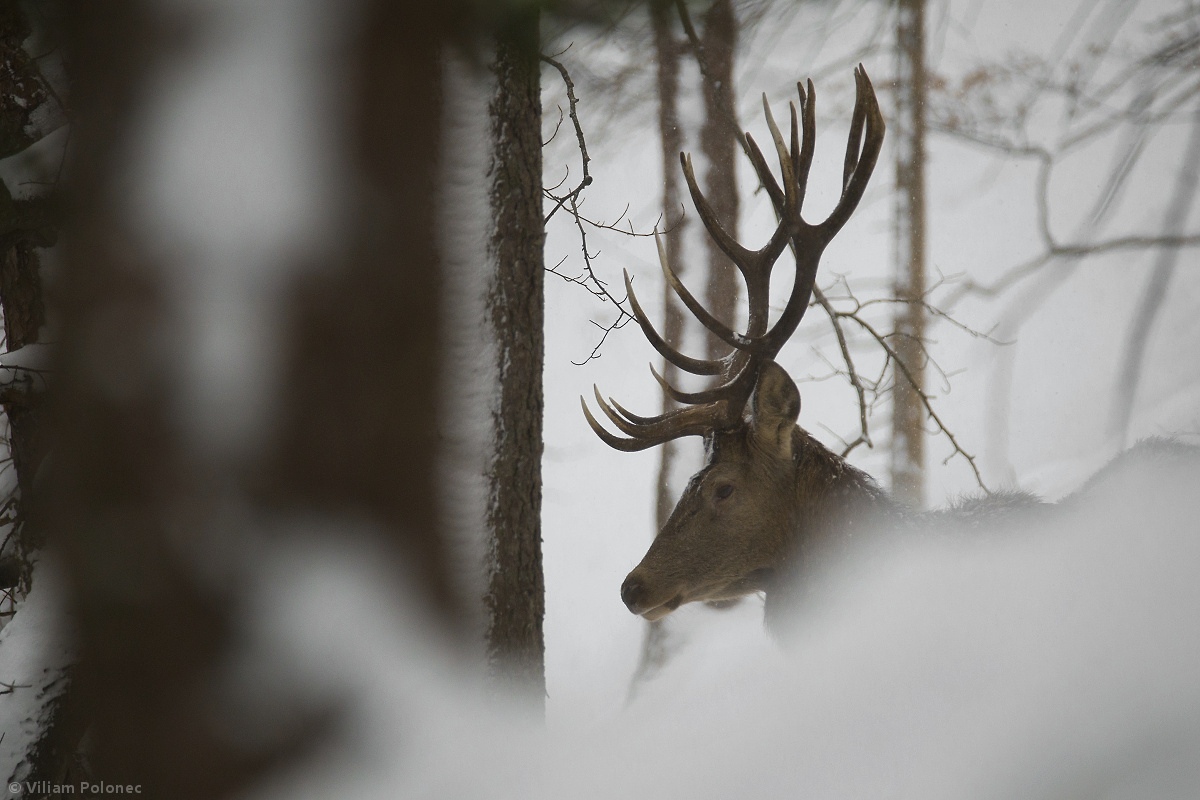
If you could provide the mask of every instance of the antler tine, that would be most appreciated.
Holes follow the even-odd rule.
[[[781,176],[784,192],[784,201],[787,208],[798,210],[799,206],[797,201],[795,176],[787,146],[776,123],[765,93],[763,93],[762,100],[765,118],[776,149],[781,169]]]
[[[722,374],[722,362],[692,358],[681,353],[669,345],[656,331],[638,301],[632,287],[631,279],[626,271],[624,276],[627,294],[634,316],[651,346],[670,363],[683,370],[692,374],[709,376]]]
[[[647,417],[631,412],[614,399],[610,397],[606,399],[599,394],[598,387],[594,385],[593,390],[598,403],[607,417],[620,427],[625,432],[635,436],[634,431],[659,424],[672,418],[677,413],[678,409]]]
[[[643,423],[626,418],[611,407],[616,403],[610,399],[606,401],[600,393],[597,386],[593,385],[595,399],[600,409],[617,428],[628,435],[636,437],[639,430],[647,426],[663,421],[657,418],[642,418],[648,420]]]
[[[844,225],[859,203],[877,161],[882,144],[885,127],[873,88],[864,67],[860,63],[855,71],[856,87],[856,102],[847,145],[842,196],[831,215],[818,227],[819,241],[802,242],[794,237],[792,243],[796,258],[796,276],[792,291],[784,310],[771,330],[762,337],[761,352],[773,358],[792,334],[806,311],[811,297],[823,248]],[[815,88],[809,80],[804,117],[805,134],[802,170],[806,177],[812,156],[810,148],[815,139]]]
[[[813,83],[810,78],[807,83],[807,94],[799,81],[796,86],[800,98],[803,121],[803,132],[796,173],[802,197],[806,189],[815,150],[816,129],[815,114],[816,91]]]
[[[710,402],[720,397],[713,397],[713,389],[697,393],[685,392],[676,388],[663,376],[659,373],[651,362],[649,366],[651,373],[666,395],[674,401],[682,405],[695,405]],[[723,388],[723,385],[715,388]]]
[[[633,452],[646,449],[660,443],[652,440],[628,439],[615,436],[598,423],[591,413],[584,398],[580,397],[582,410],[587,421],[592,430],[604,443],[613,448],[625,452]]]
[[[624,407],[614,399],[610,397],[607,402],[611,407],[627,421],[636,425],[642,425],[651,424],[658,421],[662,415],[656,415],[651,417],[647,417],[633,413]],[[597,388],[594,384],[593,388],[595,392]]]
[[[789,106],[791,122],[790,127],[790,147],[789,156],[794,168],[799,163],[800,147],[796,108],[794,103],[789,102]],[[801,107],[803,107],[804,99],[803,93],[800,97]]]
[[[659,250],[661,267],[668,283],[691,313],[695,316],[700,323],[727,345],[738,350],[756,352],[759,346],[758,342],[735,331],[716,318],[696,300],[674,272],[666,257],[665,252],[660,245]],[[755,258],[747,263],[746,267],[743,271],[749,283],[750,276],[765,272],[761,268],[761,257],[768,252],[774,252],[768,263],[773,262],[787,245],[790,234],[787,226],[781,224],[765,249],[752,254]]]
[[[711,206],[700,190],[695,178],[690,156],[680,152],[680,162],[689,191],[701,220],[717,245],[740,270],[744,270],[744,265],[755,257],[755,253],[737,242],[722,226]]]
[[[696,392],[683,392],[672,385],[650,364],[651,372],[666,394],[678,403],[690,405],[710,404],[724,400],[736,404],[738,396],[745,390],[745,396],[741,400],[742,404],[749,395],[746,384],[749,379],[749,359],[743,359],[739,367],[735,370],[731,379],[718,386]]]
[[[726,402],[717,402],[671,411],[651,419],[646,423],[632,423],[619,415],[600,394],[594,386],[595,396],[600,409],[616,427],[632,438],[624,439],[614,436],[596,421],[582,396],[581,404],[589,424],[603,441],[616,449],[627,451],[641,450],[680,437],[690,435],[703,435],[716,429],[729,427],[740,418],[741,406],[736,407],[736,413],[731,412],[733,405]]]
[[[799,130],[796,107],[794,103],[789,102],[790,122],[790,147],[788,160],[795,184],[795,210],[798,216],[802,209],[806,193],[807,177],[802,178],[796,171],[800,163],[799,158],[800,153]]]
[[[802,208],[815,148],[815,88],[810,79],[807,94],[802,83],[798,81],[797,86],[801,109],[802,128],[799,128],[794,104],[789,104],[791,115],[791,148],[785,159],[780,139],[776,138],[775,142],[780,153],[781,164],[790,163],[795,180],[797,202],[796,207],[797,212]],[[745,136],[747,144],[747,153],[763,186],[767,191],[777,212],[782,215],[785,209],[785,196],[771,172],[759,147],[751,134],[747,132]],[[774,129],[774,121],[768,107],[767,112],[768,125]]]
[[[835,209],[820,227],[826,241],[830,241],[848,220],[861,199],[878,159],[884,136],[885,126],[871,82],[863,66],[859,64],[855,72],[856,82],[856,103],[848,145],[842,195]]]
[[[852,115],[851,127],[849,132],[844,163],[842,190],[844,193],[860,160],[865,113],[862,104],[859,100],[862,89],[862,79],[857,69],[855,73],[856,87],[856,103]]]
[[[749,157],[759,179],[772,201],[773,205],[777,208],[783,208],[784,194],[771,172],[759,147],[750,133],[746,131],[745,135]]]

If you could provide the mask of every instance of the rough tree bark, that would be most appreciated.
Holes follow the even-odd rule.
[[[540,518],[541,502],[544,230],[542,203],[541,111],[538,14],[533,10],[514,20],[498,37],[492,70],[497,84],[489,109],[493,151],[490,168],[492,221],[488,255],[495,270],[486,299],[496,347],[499,400],[493,415],[493,439],[488,472],[487,526],[490,539],[485,606],[488,614],[486,647],[492,677],[542,706],[545,690],[543,625],[544,605]]]
[[[912,384],[897,370],[893,370],[894,379],[891,460],[891,483],[894,496],[911,506],[920,507],[924,501],[924,427],[925,411],[921,398],[924,388],[925,355],[923,346],[926,318],[923,300],[926,290],[925,259],[925,113],[926,81],[924,55],[925,0],[900,0],[898,12],[896,78],[896,107],[893,139],[897,154],[894,229],[896,275],[895,296],[901,301],[894,324],[896,356],[903,361],[913,379]]]

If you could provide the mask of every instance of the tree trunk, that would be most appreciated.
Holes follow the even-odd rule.
[[[737,239],[739,201],[736,181],[737,131],[731,122],[735,119],[733,70],[738,27],[731,0],[714,0],[703,17],[702,54],[706,64],[704,86],[705,122],[700,135],[701,149],[707,163],[705,178],[705,196],[731,237]],[[736,329],[738,302],[738,279],[736,268],[710,237],[705,236],[707,258],[706,307],[719,319]],[[730,348],[713,336],[707,335],[707,358],[716,359],[725,356]]]
[[[307,277],[294,293],[283,407],[275,451],[266,475],[267,490],[281,502],[324,513],[366,515],[392,539],[398,555],[414,562],[408,573],[420,581],[431,606],[453,625],[461,619],[462,605],[448,572],[436,491],[438,443],[436,433],[441,351],[439,302],[441,259],[437,244],[436,198],[442,122],[441,43],[454,25],[465,24],[452,5],[374,1],[368,5],[366,24],[353,52],[350,156],[360,191],[347,257],[328,271]]]
[[[897,36],[897,103],[894,131],[897,160],[894,229],[896,274],[895,295],[901,302],[895,321],[895,350],[912,380],[894,367],[893,417],[891,457],[891,489],[898,499],[914,507],[924,504],[924,429],[925,409],[923,405],[925,356],[923,345],[927,318],[922,304],[926,290],[925,259],[925,104],[926,88],[924,51],[925,0],[900,0]]]
[[[45,320],[38,248],[51,246],[57,238],[59,224],[52,199],[46,196],[16,199],[9,185],[0,184],[0,304],[4,319],[4,351],[13,352],[38,341],[39,331]],[[0,388],[0,401],[8,420],[9,450],[18,485],[10,512],[14,519],[13,547],[0,554],[0,572],[4,589],[17,584],[28,591],[33,554],[42,546],[42,535],[36,525],[27,525],[27,511],[32,497],[33,479],[45,453],[43,379],[27,374]],[[33,33],[16,1],[0,2],[0,159],[10,157],[35,143],[65,120],[51,89],[33,58],[25,51],[23,43]]]
[[[0,558],[0,587],[10,591],[2,612],[13,611],[14,599],[31,591],[34,559],[44,546],[44,526],[29,523],[29,510],[35,505],[34,478],[46,453],[44,376],[19,375],[0,389],[0,401],[8,421],[7,441],[17,484],[14,496],[5,499],[4,515],[12,517],[13,531]],[[43,195],[15,200],[8,184],[0,183],[0,304],[4,320],[4,350],[11,353],[37,341],[46,317],[40,273],[39,248],[51,246],[57,239],[59,224],[52,199]],[[33,32],[17,2],[0,2],[0,158],[10,157],[40,140],[65,120],[39,67],[22,45]],[[25,751],[23,769],[31,781],[64,777],[73,763],[83,731],[69,698],[71,670],[50,670],[37,677],[37,686],[24,686],[24,691],[37,692],[36,704],[27,721],[43,724]]]
[[[250,486],[247,469],[197,452],[179,422],[179,319],[170,280],[179,267],[156,262],[127,212],[128,172],[149,89],[187,28],[160,6],[121,0],[92,0],[64,16],[73,105],[72,211],[54,296],[60,329],[50,407],[57,449],[39,509],[63,564],[81,653],[72,688],[74,708],[87,721],[94,776],[110,783],[138,785],[144,797],[213,799],[244,793],[254,782],[296,757],[321,727],[322,715],[301,712],[251,744],[220,723],[231,701],[213,681],[232,657],[238,595],[195,569],[194,548],[204,548],[205,565],[236,567],[241,549],[221,550],[210,534],[226,526],[217,497],[244,503],[253,488],[272,510],[309,512],[371,522],[407,560],[396,572],[421,579],[430,607],[454,615],[435,511],[439,264],[434,214],[441,113],[440,46],[456,16],[450,8],[376,0],[365,7],[362,37],[347,48],[351,137],[355,222],[338,261],[297,291],[281,377],[279,441]]]
[[[1140,380],[1144,356],[1152,328],[1166,295],[1167,288],[1179,259],[1179,248],[1163,247],[1159,251],[1142,297],[1130,327],[1115,389],[1112,430],[1120,438],[1122,446],[1126,445],[1134,402]],[[1182,158],[1162,230],[1163,237],[1178,237],[1182,235],[1200,184],[1200,112],[1194,112],[1194,119],[1186,151]]]
[[[705,12],[699,52],[694,53],[701,68],[705,121],[700,134],[700,150],[708,166],[702,180],[706,197],[731,234],[737,236],[738,199],[735,168],[737,147],[733,90],[733,70],[738,24],[730,0],[715,0]],[[671,234],[665,238],[668,260],[679,271],[689,216],[672,219],[682,207],[681,175],[678,157],[685,144],[679,118],[680,64],[683,47],[673,32],[674,0],[651,0],[650,9],[658,67],[659,124],[663,175],[662,208]],[[704,304],[719,318],[734,326],[737,322],[738,281],[733,264],[705,234],[706,264],[704,287]],[[656,496],[656,530],[663,528],[677,499],[673,476],[684,467],[681,443],[673,440],[662,445]],[[631,683],[631,697],[639,683],[652,677],[670,658],[669,634],[666,619],[646,624],[640,661]],[[664,283],[664,339],[674,347],[681,345],[687,321],[672,290]],[[704,331],[707,358],[721,358],[729,348]],[[680,385],[680,370],[664,359],[661,373],[673,384]],[[678,406],[664,394],[663,412],[672,410]]]
[[[540,709],[545,693],[543,624],[544,604],[540,519],[541,503],[544,229],[542,209],[541,111],[538,15],[531,11],[505,30],[498,40],[492,69],[497,85],[489,108],[493,147],[490,197],[493,225],[488,250],[495,273],[487,297],[491,325],[497,348],[498,401],[493,420],[494,438],[488,471],[487,522],[491,539],[485,605],[488,613],[487,652],[492,678],[527,695]]]
[[[678,160],[684,141],[678,113],[678,104],[681,46],[673,31],[673,0],[650,0],[650,11],[657,62],[657,89],[659,101],[659,124],[663,183],[662,206],[664,223],[669,232],[664,234],[667,257],[672,265],[679,266],[685,233],[690,219],[681,213],[682,201]],[[655,507],[656,529],[661,529],[671,512],[674,500],[671,479],[679,453],[678,442],[669,440],[661,447]],[[679,346],[683,331],[683,317],[668,285],[664,284],[663,304],[664,316],[662,331],[664,339],[673,346]],[[680,373],[674,365],[664,359],[662,375],[674,384],[678,385]],[[677,405],[664,394],[663,399],[663,413],[673,410]]]
[[[120,202],[131,131],[143,108],[144,88],[163,53],[164,32],[142,4],[99,1],[78,6],[67,18],[66,42],[72,71],[73,139],[77,149],[71,179],[73,216],[64,231],[63,256],[55,294],[55,316],[60,322],[50,405],[55,441],[53,466],[36,512],[47,520],[49,538],[65,568],[80,652],[71,698],[90,725],[95,776],[112,783],[141,785],[147,797],[220,798],[246,786],[255,759],[215,733],[190,693],[226,656],[231,628],[227,608],[202,588],[174,543],[197,536],[209,510],[182,445],[170,401],[175,321],[168,308],[164,265],[152,263],[140,249]]]
[[[683,239],[690,219],[681,213],[681,194],[678,155],[683,147],[683,135],[678,114],[681,45],[673,30],[673,0],[651,0],[649,6],[657,65],[657,85],[663,189],[662,198],[663,220],[669,232],[664,235],[667,258],[673,266],[680,263]],[[641,683],[654,675],[669,658],[669,631],[665,619],[645,623],[639,663],[631,679],[630,699]],[[682,454],[678,441],[668,441],[661,446],[655,501],[655,531],[661,530],[672,510],[675,499],[672,478]],[[668,343],[678,346],[682,337],[683,317],[668,285],[663,285],[664,319],[662,333]],[[662,363],[662,375],[675,385],[679,385],[680,371],[665,359]],[[664,413],[676,408],[674,401],[664,394],[662,408]]]

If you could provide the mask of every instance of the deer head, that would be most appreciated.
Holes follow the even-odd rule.
[[[841,197],[827,220],[810,225],[801,214],[815,143],[815,92],[812,82],[797,84],[801,113],[790,103],[790,143],[785,143],[764,95],[764,111],[780,164],[781,180],[777,182],[754,139],[746,133],[746,152],[779,217],[777,228],[763,248],[753,252],[735,241],[721,225],[697,185],[689,157],[681,153],[681,165],[693,202],[710,236],[738,269],[746,285],[748,316],[746,331],[741,334],[712,316],[686,289],[675,273],[656,234],[660,263],[666,280],[692,314],[733,351],[721,360],[695,359],[678,352],[659,335],[636,299],[628,273],[624,277],[632,310],[648,341],[666,360],[690,374],[718,377],[715,387],[696,392],[681,392],[650,367],[666,394],[684,407],[653,417],[641,417],[594,392],[600,410],[625,437],[614,435],[600,425],[581,398],[587,423],[606,444],[623,451],[642,450],[688,434],[705,437],[708,464],[693,477],[645,557],[623,582],[620,596],[631,611],[653,621],[687,602],[730,599],[770,588],[777,573],[817,529],[839,487],[865,478],[797,426],[801,398],[795,384],[773,359],[797,327],[810,302],[821,254],[852,214],[861,199],[878,158],[885,128],[869,78],[860,64],[856,72],[856,100],[846,152]],[[790,244],[796,261],[795,280],[785,307],[773,325],[768,324],[770,275],[775,263]]]

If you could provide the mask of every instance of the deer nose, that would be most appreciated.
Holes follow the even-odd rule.
[[[624,581],[621,588],[621,599],[631,612],[636,614],[640,612],[642,603],[646,592],[645,586],[641,579],[631,574]]]

